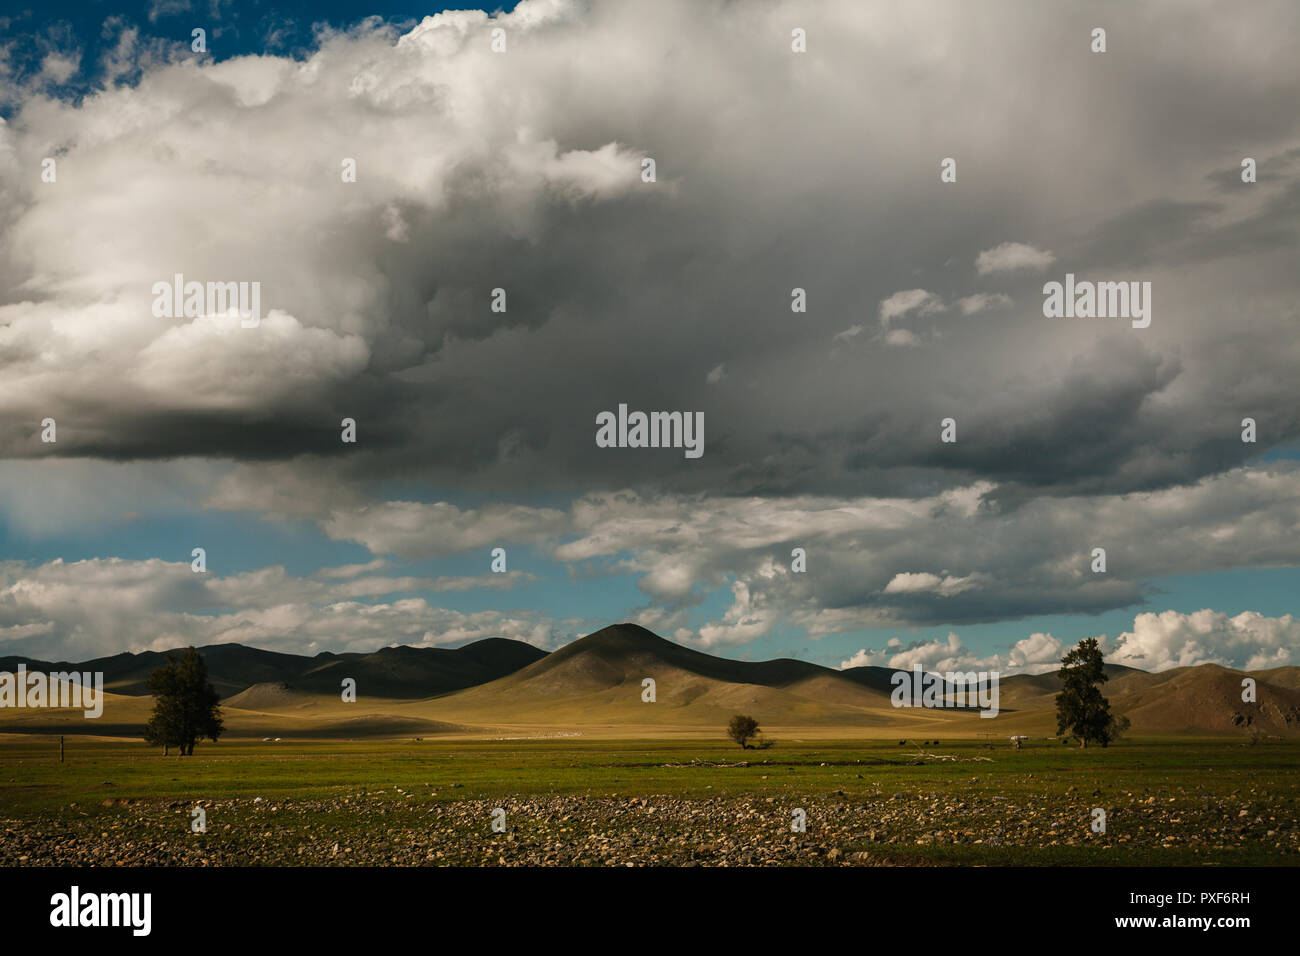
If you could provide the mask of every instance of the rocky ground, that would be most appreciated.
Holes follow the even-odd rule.
[[[268,800],[257,798],[190,803],[108,798],[30,820],[0,819],[0,865],[565,865],[638,866],[873,865],[926,860],[902,848],[999,847],[1191,848],[1212,858],[1215,851],[1261,847],[1278,863],[1300,863],[1300,831],[1294,798],[1249,789],[1218,796],[1187,790],[1039,793],[1014,798],[979,790],[973,777],[971,789],[960,794],[933,792],[842,791],[814,798],[722,794],[700,798],[556,795],[499,800],[457,799],[454,791],[360,790],[324,799]],[[1106,809],[1106,833],[1092,832],[1092,807]],[[192,811],[198,806],[206,815],[206,833],[191,832]],[[806,832],[791,832],[796,808],[806,813]],[[492,831],[495,809],[505,809],[505,832]]]

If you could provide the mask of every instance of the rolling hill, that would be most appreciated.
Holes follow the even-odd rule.
[[[491,639],[454,649],[391,647],[368,654],[288,655],[228,644],[202,649],[223,702],[230,734],[239,736],[336,737],[568,733],[595,735],[718,734],[733,713],[751,713],[769,730],[808,736],[861,736],[913,738],[1024,734],[1047,736],[1055,732],[1055,696],[1061,684],[1054,674],[1005,676],[1000,683],[1000,716],[986,720],[973,711],[892,707],[891,668],[863,667],[838,670],[795,659],[749,662],[720,658],[668,641],[635,624],[610,625],[549,654],[521,642]],[[1135,734],[1300,735],[1300,668],[1284,667],[1248,674],[1209,664],[1154,673],[1108,664],[1104,690],[1115,712],[1129,717]],[[77,665],[25,661],[30,669],[104,670],[111,695],[101,722],[59,711],[0,711],[0,732],[54,732],[126,735],[148,715],[144,681],[163,654],[123,654]],[[338,693],[344,676],[357,679],[358,702],[343,703]],[[1257,703],[1241,702],[1241,681],[1248,675],[1257,681]],[[655,701],[643,700],[645,678],[654,680]],[[1,658],[0,670],[12,670],[19,659]]]
[[[419,699],[491,681],[546,656],[544,652],[523,642],[491,637],[456,649],[400,646],[384,648],[367,654],[325,652],[312,657],[267,651],[238,644],[220,644],[198,648],[207,665],[210,681],[223,699],[231,698],[257,684],[283,684],[302,692],[338,694],[343,677],[355,678],[359,690],[372,696],[399,699]],[[146,695],[149,674],[165,663],[166,653],[152,652],[125,653],[75,664],[14,657],[0,657],[0,671],[12,671],[22,662],[30,670],[104,672],[105,690],[128,696]]]
[[[882,726],[890,722],[888,695],[819,665],[791,659],[749,662],[719,658],[672,643],[635,624],[606,627],[498,680],[429,703],[437,712],[469,714],[468,719],[499,724],[554,721],[603,725],[716,725],[741,709],[768,714],[786,723],[802,725]],[[654,679],[656,700],[652,705],[642,700],[644,678]]]

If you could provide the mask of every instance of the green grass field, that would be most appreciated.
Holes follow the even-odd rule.
[[[889,742],[780,740],[772,750],[748,751],[707,740],[662,741],[565,739],[200,744],[193,758],[166,757],[142,744],[73,740],[61,765],[56,741],[11,739],[0,744],[0,863],[215,864],[234,863],[668,863],[789,864],[840,862],[875,864],[1300,864],[1300,742],[1241,743],[1185,739],[1139,739],[1088,751],[1036,740],[1020,751],[966,740],[921,748]],[[195,805],[208,813],[207,833],[192,834],[188,820]],[[493,833],[490,813],[499,806],[507,812],[507,831]],[[1106,811],[1106,833],[1091,832],[1092,808]],[[807,813],[806,833],[791,832],[794,809]]]

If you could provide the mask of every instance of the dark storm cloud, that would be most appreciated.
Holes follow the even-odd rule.
[[[383,28],[330,36],[303,62],[266,55],[198,65],[145,63],[138,82],[74,104],[31,97],[0,133],[0,449],[8,458],[231,459],[242,468],[211,498],[216,507],[308,516],[334,537],[413,557],[501,540],[556,543],[585,533],[580,511],[515,503],[631,488],[651,499],[741,502],[754,514],[805,498],[930,500],[1008,528],[985,553],[926,535],[852,543],[881,549],[880,564],[862,569],[846,543],[810,610],[761,576],[768,556],[740,541],[705,562],[676,553],[686,533],[646,544],[616,527],[653,602],[675,611],[699,599],[687,582],[742,586],[733,615],[704,638],[722,644],[761,630],[765,605],[809,613],[812,628],[864,616],[925,622],[1126,606],[1143,593],[1136,573],[1107,586],[1025,563],[1062,561],[1056,549],[1034,547],[1034,508],[1194,488],[1300,436],[1300,352],[1294,340],[1300,79],[1293,54],[1300,12],[1292,3],[1205,7],[1105,5],[1069,11],[1035,4],[524,4],[513,15],[443,14],[399,38]],[[1153,283],[1153,323],[1043,317],[1043,286],[1064,276]],[[199,281],[261,281],[263,325],[245,330],[230,315],[155,319],[150,287],[178,273]],[[596,414],[618,408],[704,412],[704,451],[597,448]],[[370,498],[381,481],[417,481],[490,499],[482,508]],[[1231,181],[1234,156],[1262,156],[1258,184]],[[1064,523],[1059,550],[1083,554],[1089,528]],[[1109,52],[1091,54],[1088,35],[1100,16],[1108,24]],[[1221,567],[1258,559],[1237,538],[1238,554],[1213,552]],[[510,51],[493,55],[488,30],[505,26]],[[341,418],[357,419],[359,443],[339,442]],[[789,52],[794,26],[808,29],[809,53]],[[58,182],[40,182],[41,159],[58,156]],[[43,418],[58,419],[58,444],[39,441]],[[1239,440],[1246,416],[1259,420],[1258,444]],[[941,420],[956,419],[957,443],[940,443]],[[944,157],[957,159],[957,182],[939,181]],[[807,312],[790,311],[793,288],[807,291]],[[264,473],[298,494],[265,493]],[[340,180],[346,158],[357,160],[357,182]],[[644,158],[655,159],[657,182],[641,181]],[[672,508],[645,518],[681,527]],[[495,288],[506,290],[506,312],[491,310]]]
[[[1242,460],[1221,433],[1202,433],[1214,396],[1190,387],[1172,408],[1150,408],[1222,310],[1248,299],[1226,257],[1290,244],[1297,184],[1284,184],[1279,201],[1223,225],[1224,202],[1203,188],[1224,151],[1223,132],[1268,112],[1260,88],[1300,85],[1292,71],[1222,56],[1212,18],[1149,13],[1110,30],[1117,55],[1069,57],[1051,81],[1063,109],[1094,109],[1123,73],[1129,94],[1102,135],[1088,134],[1095,174],[1046,174],[1073,129],[1039,128],[1039,150],[1019,156],[1008,133],[1022,110],[1004,95],[1027,70],[1062,59],[1062,25],[1004,8],[987,40],[1025,58],[1014,66],[961,39],[975,12],[938,8],[885,24],[849,6],[799,12],[818,39],[805,60],[787,52],[792,9],[772,5],[689,18],[675,8],[651,31],[633,8],[527,8],[501,21],[517,34],[514,53],[492,56],[482,15],[445,16],[394,45],[386,32],[334,37],[305,68],[267,56],[186,70],[170,65],[79,107],[31,103],[3,133],[9,163],[36,163],[44,142],[69,141],[61,183],[11,187],[5,362],[15,373],[2,435],[9,455],[41,455],[34,424],[47,414],[61,421],[59,454],[130,458],[197,454],[253,460],[339,454],[338,420],[356,417],[364,440],[339,467],[351,477],[404,475],[501,489],[648,486],[727,493],[923,489],[984,477],[1033,487],[1112,490],[1192,479]],[[1221,296],[1186,311],[1177,349],[1118,327],[1063,331],[1038,317],[1041,276],[974,275],[975,255],[1010,239],[1057,251],[1057,270],[1159,271],[1195,261],[1217,267]],[[147,314],[146,281],[176,271],[201,279],[261,277],[267,305],[292,317],[279,336],[245,334],[240,354],[222,329],[177,343],[150,366],[161,329]],[[704,411],[706,456],[690,463],[671,451],[609,452],[594,447],[595,413],[618,406]],[[1104,189],[1105,172],[1158,162],[1140,125],[1154,115],[1182,144],[1180,162],[1158,174],[1130,173],[1125,190]],[[876,325],[879,302],[904,288],[928,289],[946,308],[893,321],[898,347]],[[141,163],[130,189],[145,215],[126,218],[86,193],[124,162]],[[851,55],[855,38],[877,49],[888,32],[915,38],[923,28],[948,54],[932,62],[912,42],[875,63]],[[1193,121],[1176,80],[1209,70],[1219,91]],[[958,297],[1009,292],[1016,305],[998,319],[961,314]],[[988,107],[972,118],[946,82],[973,69]],[[1240,28],[1263,37],[1284,27],[1295,11],[1261,6]],[[56,257],[112,233],[118,249],[99,265]],[[956,405],[965,415],[956,448],[936,444],[937,418]],[[1201,52],[1198,64],[1173,61],[1152,30],[1180,27],[1179,50]],[[1023,366],[1066,349],[1075,357],[1038,376]],[[938,158],[959,153],[959,183],[939,184]],[[949,128],[942,142],[913,126],[917,112]],[[80,204],[71,242],[55,246],[54,221],[67,222]],[[358,157],[358,183],[338,182],[340,156]],[[669,34],[679,65],[666,76],[658,67]],[[659,182],[640,182],[640,156],[656,158]],[[791,288],[807,289],[809,312],[789,311]],[[146,215],[179,203],[179,227]],[[160,372],[180,360],[196,362],[193,376]],[[1295,399],[1293,382],[1277,382],[1274,403]],[[496,287],[508,294],[506,313],[489,309]],[[1295,175],[1281,159],[1266,165],[1271,176]],[[856,112],[849,90],[875,91]]]

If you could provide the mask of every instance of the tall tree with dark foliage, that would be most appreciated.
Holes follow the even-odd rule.
[[[167,664],[154,671],[149,678],[149,689],[155,700],[154,711],[145,729],[145,742],[168,749],[176,745],[181,756],[192,755],[196,740],[205,737],[216,743],[224,728],[217,702],[220,698],[209,681],[205,661],[195,648],[190,647],[178,657],[167,656]]]
[[[1058,724],[1057,733],[1070,735],[1080,740],[1081,747],[1086,747],[1090,740],[1099,743],[1104,747],[1117,738],[1129,727],[1129,720],[1124,717],[1117,718],[1111,714],[1108,699],[1101,694],[1100,685],[1108,680],[1103,664],[1103,657],[1096,638],[1089,638],[1081,641],[1063,657],[1058,675],[1064,685],[1056,699]]]

